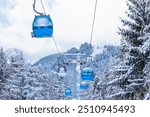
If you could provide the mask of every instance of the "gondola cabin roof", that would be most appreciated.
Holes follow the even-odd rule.
[[[92,72],[94,71],[90,68],[85,68],[81,70],[83,71],[81,72]]]
[[[87,67],[82,70],[92,70],[92,68],[88,67]]]
[[[33,32],[32,33],[32,37],[38,38],[51,37],[52,37],[53,33],[53,23],[49,15],[37,15],[39,16],[35,16],[32,24],[32,28]]]

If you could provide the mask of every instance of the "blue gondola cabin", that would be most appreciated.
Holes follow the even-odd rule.
[[[39,16],[35,16],[32,26],[32,31],[33,29],[32,36],[32,37],[39,38],[43,38],[52,37],[53,35],[53,24],[51,19],[49,15],[37,15]]]
[[[94,80],[94,71],[90,68],[84,68],[81,72],[81,79],[84,80]]]
[[[70,88],[67,88],[65,91],[65,96],[71,96],[71,92]]]
[[[80,87],[80,89],[85,90],[89,88],[89,85],[85,82],[81,82]]]

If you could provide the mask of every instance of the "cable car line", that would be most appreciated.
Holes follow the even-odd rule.
[[[42,0],[40,0],[44,13],[45,15],[46,13],[46,9],[45,11],[44,5]]]
[[[97,0],[95,2],[94,14],[93,17],[92,27],[91,31],[90,44],[92,43],[93,38],[93,34],[94,30],[95,20],[97,8]]]
[[[32,27],[33,31],[32,33],[32,37],[39,38],[52,38],[58,54],[61,59],[62,57],[62,61],[64,61],[64,56],[63,58],[62,53],[61,54],[57,44],[54,36],[53,35],[53,23],[51,19],[50,15],[46,15],[46,11],[44,7],[43,1],[41,0],[40,1],[43,9],[43,13],[40,12],[36,10],[36,2],[38,1],[34,0],[33,7],[34,12],[38,14],[37,17],[35,14],[35,17],[33,21]],[[80,77],[82,82],[81,81],[80,88],[83,89],[88,89],[89,85],[88,86],[87,82],[92,81],[93,81],[95,76],[94,73],[93,69],[89,68],[80,69],[81,71]],[[94,29],[95,21],[96,17],[97,5],[97,0],[95,2],[95,4],[93,18],[91,30],[90,41],[91,46],[92,44]],[[65,91],[65,95],[67,96],[71,96],[71,89],[69,88],[68,87]],[[66,67],[67,69],[66,64],[63,64],[65,65],[65,69]]]
[[[44,19],[45,17],[45,21],[46,20],[51,19],[48,21],[47,22],[51,23],[51,25],[53,25],[52,22],[51,18],[49,17],[51,16],[46,16],[46,11],[44,7],[43,1],[41,0],[40,0],[44,13],[41,13],[36,10],[35,6],[37,1],[35,0],[34,0],[33,7],[33,11],[34,9],[35,13],[39,14],[39,16],[36,16],[35,19],[40,20],[40,19]],[[44,30],[45,31],[44,29],[42,29],[38,31],[37,34],[39,36],[34,36],[38,38],[42,37],[40,38],[44,37],[48,37],[52,35],[53,31],[52,30],[51,33],[52,34],[48,34],[40,33]],[[61,58],[61,55],[58,47],[55,39],[54,36],[52,36],[55,46],[57,50],[57,52],[60,56]],[[34,28],[33,32],[35,29],[35,26],[33,26],[33,30]],[[51,30],[46,30],[46,31],[50,31]],[[44,25],[42,24],[44,23],[40,24],[41,25]],[[45,24],[46,21],[44,22]],[[42,26],[38,26],[40,27]],[[43,26],[41,27],[43,28]],[[52,29],[53,30],[53,26]]]
[[[95,77],[93,69],[89,68],[85,68],[81,70],[81,77],[82,81],[93,81]],[[91,32],[90,43],[92,46],[93,35],[95,22],[97,7],[97,0],[95,2],[94,12],[92,26]],[[81,88],[88,88],[88,86],[86,85],[82,85],[81,83]]]
[[[53,35],[52,39],[53,38],[54,43],[57,50],[57,52],[60,56],[61,58],[61,54],[60,51],[58,47],[55,39]]]
[[[54,36],[52,37],[54,42],[54,43],[57,50],[57,54],[58,54],[60,58],[62,58],[64,64],[64,56],[63,58],[62,54],[59,49]],[[64,66],[64,70],[65,68],[67,72],[67,66],[65,62]]]

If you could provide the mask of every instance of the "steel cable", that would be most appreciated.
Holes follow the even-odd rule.
[[[92,27],[91,31],[90,44],[92,43],[93,38],[93,34],[94,30],[95,20],[97,8],[97,0],[95,2],[94,14],[93,17]]]

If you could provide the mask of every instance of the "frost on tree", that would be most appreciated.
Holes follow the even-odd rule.
[[[122,40],[122,48],[121,50],[122,54],[119,59],[115,61],[119,61],[114,65],[118,68],[114,68],[112,74],[109,75],[111,80],[109,83],[109,87],[112,87],[107,91],[109,91],[111,95],[107,97],[110,99],[143,99],[146,92],[147,92],[147,87],[143,84],[145,84],[144,75],[144,69],[147,63],[148,58],[149,54],[149,49],[145,47],[150,45],[146,44],[150,39],[145,35],[148,35],[149,31],[150,19],[150,1],[148,0],[128,0],[127,4],[129,9],[126,13],[128,17],[128,20],[124,19],[121,19],[124,28],[119,28],[119,33],[122,37],[121,42]]]
[[[30,67],[29,66],[28,71],[26,75],[26,79],[25,77],[23,88],[22,86],[22,95],[23,99],[30,100],[46,100],[51,99],[50,96],[50,81],[48,77],[48,75],[44,74],[40,68],[38,67]]]
[[[21,51],[19,54],[12,55],[11,57],[7,58],[5,58],[5,55],[2,48],[0,51],[0,99],[15,100],[30,100],[35,99],[33,100],[40,99],[51,99],[50,96],[50,86],[49,82],[50,82],[48,75],[44,74],[42,70],[40,68],[31,66],[32,65],[26,64],[23,55]],[[9,59],[11,60],[6,60]],[[8,62],[9,64],[6,63]]]
[[[5,86],[7,82],[7,80],[9,77],[9,66],[8,66],[6,57],[2,47],[1,46],[0,53],[0,99],[6,99],[7,95],[6,91]]]
[[[106,75],[108,71],[108,69],[112,71],[114,69],[110,67],[110,64],[112,64],[112,62],[116,60],[116,56],[117,58],[120,54],[120,47],[117,46],[117,47],[110,45],[105,45],[102,52],[97,54],[98,55],[95,55],[94,59],[91,65],[90,63],[90,66],[93,66],[93,69],[95,72],[96,73],[93,85],[93,99],[105,99],[107,91],[106,91],[108,79],[108,75],[106,79]]]
[[[24,64],[24,60],[21,52],[20,55],[12,56],[10,62],[11,62],[10,65],[10,75],[8,79],[7,80],[7,84],[5,86],[7,93],[7,99],[15,100],[20,99],[22,99],[21,92],[22,84],[24,77],[25,79],[24,70],[25,72]]]
[[[80,53],[87,55],[86,56],[86,57],[90,56],[93,52],[93,48],[91,44],[85,43],[81,45],[80,48]]]

